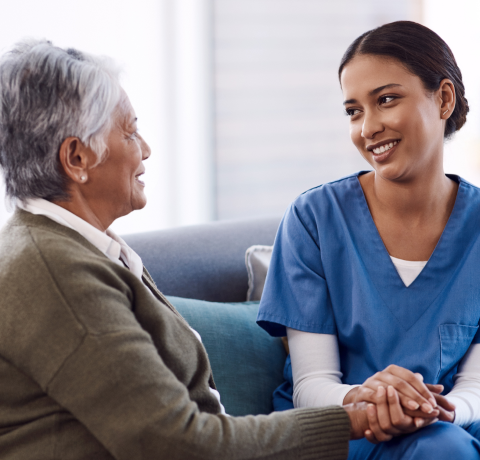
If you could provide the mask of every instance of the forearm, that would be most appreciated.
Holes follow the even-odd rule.
[[[348,415],[340,408],[294,410],[264,416],[230,417],[200,412],[196,403],[191,401],[187,390],[164,364],[146,334],[133,332],[122,334],[118,333],[86,338],[81,347],[72,355],[49,385],[48,393],[68,410],[99,440],[116,459],[158,458],[204,460],[213,458],[252,459],[273,458],[279,459],[314,458],[346,458],[350,428]]]
[[[456,406],[454,423],[461,426],[466,426],[475,421],[480,419],[480,344],[472,344],[467,353],[459,365],[458,372],[455,377],[455,384],[451,392],[447,395],[447,399]]]
[[[295,407],[323,407],[331,405],[343,405],[353,401],[345,402],[345,397],[355,386],[342,384],[337,338],[333,335],[327,334],[313,334],[287,328],[292,365],[294,384],[294,391],[293,398]]]

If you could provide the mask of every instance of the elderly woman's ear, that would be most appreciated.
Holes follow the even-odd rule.
[[[93,151],[82,143],[78,137],[68,137],[61,143],[59,154],[59,159],[65,173],[72,182],[80,184],[85,183],[88,179],[88,172],[91,167],[95,165],[97,161],[97,157]]]

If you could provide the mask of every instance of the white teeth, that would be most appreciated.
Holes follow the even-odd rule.
[[[380,154],[385,152],[386,151],[390,150],[393,146],[397,145],[398,141],[393,141],[395,142],[390,142],[389,144],[385,144],[381,146],[374,149],[373,148],[373,153],[376,154]]]

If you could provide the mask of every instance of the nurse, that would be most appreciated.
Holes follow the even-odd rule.
[[[287,210],[278,232],[257,322],[273,336],[288,336],[291,360],[285,366],[286,383],[274,394],[275,408],[314,407],[365,401],[375,404],[378,392],[397,391],[403,408],[403,417],[391,419],[385,430],[393,434],[407,434],[377,446],[364,440],[350,442],[350,459],[471,459],[480,458],[478,434],[480,410],[480,190],[456,175],[445,175],[443,168],[443,143],[464,125],[468,109],[461,73],[447,44],[430,29],[412,22],[400,21],[366,32],[352,43],[341,60],[339,75],[352,142],[372,168],[309,190],[298,197]]]

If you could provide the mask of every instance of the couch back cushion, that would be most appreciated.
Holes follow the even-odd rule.
[[[272,337],[256,324],[259,302],[229,303],[216,303],[168,296],[170,301],[188,322],[192,328],[199,332],[209,357],[216,385],[227,413],[234,416],[241,416],[251,414],[268,414],[273,410],[272,401],[272,393],[283,381],[283,371],[286,355],[281,339]]]
[[[241,302],[246,300],[248,285],[247,271],[245,265],[245,252],[251,245],[272,245],[281,218],[260,218],[256,219],[219,222],[123,236],[125,240],[140,256],[161,291],[166,295],[220,302]]]

